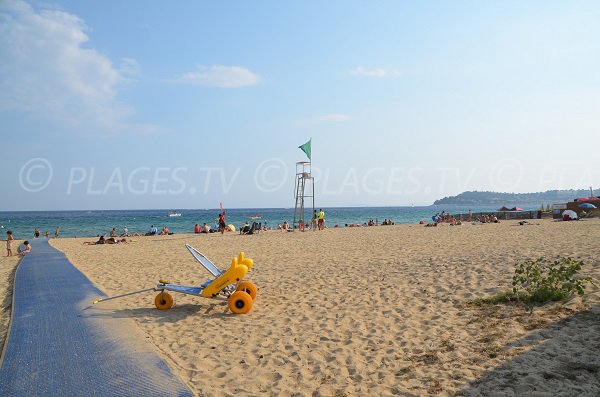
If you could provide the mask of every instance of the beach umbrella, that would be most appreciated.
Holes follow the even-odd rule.
[[[566,210],[562,212],[563,218],[566,216],[570,217],[572,219],[577,219],[578,217],[576,212],[572,210]]]
[[[578,206],[579,208],[588,209],[595,209],[598,207],[593,204],[589,203],[583,203]]]
[[[599,198],[597,197],[586,197],[582,198],[577,198],[573,201],[580,202],[586,202],[599,200]]]

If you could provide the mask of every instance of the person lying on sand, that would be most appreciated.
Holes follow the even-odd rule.
[[[519,224],[520,226],[533,225],[541,225],[538,223],[530,223],[530,222],[523,220],[525,221],[520,221]]]
[[[124,238],[120,239],[111,237],[105,240],[105,244],[113,244],[126,243],[128,242],[127,239]]]
[[[100,236],[98,241],[92,242],[83,242],[84,245],[96,245],[105,244],[105,240],[104,236]]]
[[[119,239],[112,237],[105,239],[104,236],[100,236],[98,241],[92,242],[85,242],[82,244],[87,245],[93,245],[112,244],[127,243],[127,241],[125,238]]]

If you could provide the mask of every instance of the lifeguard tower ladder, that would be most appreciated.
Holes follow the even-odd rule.
[[[297,228],[300,230],[304,230],[304,225],[306,224],[305,213],[305,199],[312,201],[312,210],[309,216],[312,217],[312,214],[315,208],[314,203],[314,178],[311,174],[311,162],[303,162],[296,162],[295,202],[294,217],[292,228],[291,230],[295,230]]]

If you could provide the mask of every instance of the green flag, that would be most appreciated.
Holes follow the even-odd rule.
[[[311,143],[312,137],[309,141],[304,144],[299,146],[298,148],[300,148],[307,156],[310,161],[311,157]]]

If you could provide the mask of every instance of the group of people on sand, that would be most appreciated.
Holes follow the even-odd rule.
[[[264,226],[261,222],[257,222],[255,221],[251,224],[247,221],[240,227],[239,234],[243,235],[244,234],[256,234],[260,232],[260,231],[267,230],[266,221]]]
[[[237,229],[232,225],[228,225],[226,219],[226,213],[223,209],[218,215],[218,217],[213,227],[204,222],[201,227],[197,222],[194,226],[194,234],[198,234],[219,233],[223,234],[226,232],[233,232]],[[240,226],[240,232],[242,235],[244,230],[248,231],[251,227],[247,221],[244,224]],[[256,225],[260,225],[260,230],[267,230],[266,222],[263,224],[256,224],[255,228],[259,226]]]
[[[136,233],[130,234],[128,228],[126,227],[124,227],[122,232],[120,235],[117,231],[115,227],[113,227],[109,235],[111,237],[115,237],[113,238],[120,237],[126,237],[137,236],[141,236],[141,234],[140,233]]]
[[[7,251],[7,257],[13,256],[12,248],[12,244],[15,239],[11,230],[8,230],[7,233],[7,247],[6,245]],[[31,245],[28,241],[24,241],[22,245],[17,248],[17,254],[21,256],[25,256],[27,253],[31,252]]]
[[[111,237],[107,238],[106,238],[102,235],[101,237],[100,235],[98,240],[93,242],[85,242],[82,244],[87,245],[94,245],[113,244],[126,243],[128,242],[126,238]]]
[[[123,232],[120,234],[117,232],[116,227],[113,227],[110,232],[108,238],[105,238],[104,235],[99,235],[97,241],[87,242],[82,243],[85,245],[95,245],[112,244],[127,243],[128,241],[125,237],[136,236],[142,236],[141,234],[137,233],[130,234],[128,228],[126,227],[123,228]]]
[[[318,213],[317,210],[313,210],[312,218],[310,223],[305,223],[301,220],[298,226],[297,226],[301,232],[310,229],[314,231],[319,230],[325,230],[325,213],[323,209],[320,209]],[[279,230],[287,231],[291,229],[291,227],[287,221],[282,222],[284,223],[278,225],[277,228]],[[297,227],[294,225],[294,229]]]
[[[149,236],[162,235],[160,236],[168,235],[172,235],[173,233],[169,230],[168,226],[163,226],[163,227],[159,233],[157,226],[151,225],[148,231],[145,235],[145,236]]]
[[[482,215],[477,217],[476,220],[477,222],[484,223],[499,223],[499,221],[495,214],[490,214],[492,215]]]
[[[215,233],[219,232],[223,234],[227,231],[231,231],[229,227],[226,222],[226,214],[224,209],[218,214],[218,219],[214,228],[205,223],[201,227],[197,222],[194,226],[194,234],[207,233]]]
[[[446,213],[444,211],[441,213],[436,213],[432,218],[433,223],[428,223],[424,226],[429,227],[434,227],[444,223],[450,224],[448,225],[452,226],[457,226],[462,225],[462,221],[454,216]],[[486,223],[498,223],[500,222],[495,214],[482,214],[477,216],[473,222],[473,224]],[[470,222],[472,218],[471,212],[470,211],[469,215]],[[419,224],[425,224],[425,221],[420,221]]]
[[[343,226],[348,227],[363,227],[380,226],[394,225],[395,223],[390,219],[385,218],[382,224],[379,223],[378,219],[372,220],[374,219],[369,219],[368,221],[361,224],[360,223],[352,224],[354,223],[348,224],[347,223]],[[338,228],[338,225],[333,226]]]
[[[17,249],[17,254],[23,256],[31,252],[32,248],[30,242],[26,240]],[[13,256],[12,244],[15,239],[13,234],[11,230],[7,230],[7,257]],[[35,240],[36,239],[40,238],[41,234],[40,230],[36,227],[33,234]],[[56,225],[54,238],[59,238],[59,232],[60,228]],[[50,238],[50,234],[49,231],[45,231],[45,238]]]
[[[223,234],[227,232],[235,231],[235,229],[232,225],[228,225],[226,219],[226,214],[225,210],[221,210],[218,215],[215,225],[212,227],[205,222],[201,227],[197,222],[194,226],[194,234],[209,233],[219,233]]]
[[[119,234],[114,226],[108,235],[113,238],[122,237],[120,238],[129,237],[149,236],[162,235],[171,235],[173,234],[170,230],[168,226],[163,226],[160,232],[155,225],[151,225],[145,234],[135,232],[130,234],[128,227],[124,227],[122,232],[123,233]]]
[[[442,213],[437,213],[432,216],[432,223],[428,223],[424,226],[429,227],[435,227],[441,224],[446,223],[452,226],[457,226],[462,225],[462,221],[454,216],[444,211],[440,212]],[[425,222],[421,220],[418,224],[425,224]]]
[[[444,211],[443,210],[440,214],[439,212],[432,216],[432,221],[435,223],[449,222],[450,215],[448,214]]]
[[[209,226],[205,223],[201,226],[199,224],[195,224],[194,228],[194,232],[195,234],[204,233],[214,233],[215,231]]]
[[[124,227],[121,234],[118,233],[116,227],[113,227],[110,232],[108,238],[105,238],[104,235],[99,235],[97,241],[87,242],[82,243],[85,245],[93,245],[112,244],[127,243],[128,241],[126,237],[154,236],[157,235],[172,235],[173,233],[169,230],[168,226],[164,226],[159,233],[157,226],[151,225],[149,229],[145,234],[137,233],[130,233],[127,227]]]
[[[449,217],[451,218],[448,218],[447,223],[451,226],[458,226],[462,225],[462,221],[459,220],[453,217]],[[435,227],[439,225],[443,224],[443,222],[435,222],[431,223],[428,223],[424,226],[427,227]],[[422,224],[426,223],[423,221],[418,222],[421,224]]]
[[[227,225],[226,218],[226,213],[223,209],[218,215],[216,223],[214,227],[212,227],[205,223],[201,226],[199,224],[195,224],[194,229],[194,234],[205,233],[215,233],[219,232],[223,234],[230,231],[235,231],[235,228],[231,227]]]
[[[7,251],[7,257],[13,256],[12,248],[12,244],[15,239],[11,230],[8,230],[7,233],[7,247],[6,245]],[[21,256],[25,256],[27,253],[31,252],[31,245],[28,241],[24,241],[22,245],[17,248],[17,254]]]
[[[440,212],[442,213],[437,213],[434,215],[432,217],[433,224],[427,224],[427,226],[437,226],[437,224],[447,223],[452,226],[457,226],[462,224],[461,219],[457,219],[455,216],[448,213],[444,211]],[[471,218],[471,212],[469,209],[469,218]],[[420,223],[422,224],[425,222],[421,221]]]

